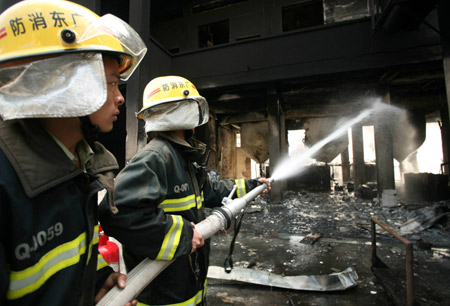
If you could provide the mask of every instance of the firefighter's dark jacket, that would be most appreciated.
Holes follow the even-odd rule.
[[[97,192],[105,188],[96,176],[118,168],[117,162],[110,152],[98,143],[91,145],[95,154],[90,161],[85,172],[76,167],[36,118],[23,120],[0,121],[0,292],[0,305],[46,305],[64,306],[73,305],[93,305],[95,294],[112,271],[98,253],[98,217]]]
[[[224,180],[212,182],[199,173],[193,162],[200,151],[168,133],[162,133],[157,137],[152,139],[117,176],[115,183],[114,200],[119,212],[115,214],[111,213],[106,206],[100,205],[100,223],[107,234],[119,240],[124,245],[124,258],[128,272],[146,257],[156,260],[174,260],[138,297],[139,302],[145,305],[196,305],[204,299],[205,292],[204,288],[207,272],[209,248],[207,244],[191,255],[193,230],[190,222],[197,223],[203,219],[203,207],[221,206],[222,198],[228,196],[234,185],[238,183],[238,196],[241,196],[258,185],[258,180]]]

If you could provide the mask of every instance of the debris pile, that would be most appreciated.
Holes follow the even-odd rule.
[[[450,272],[450,200],[409,203],[398,200],[395,207],[383,207],[376,197],[368,199],[357,197],[347,187],[326,192],[298,191],[288,191],[284,193],[281,201],[274,202],[268,195],[261,195],[247,205],[234,250],[233,259],[233,269],[252,269],[261,273],[269,273],[285,277],[304,275],[328,275],[341,272],[351,266],[359,276],[357,290],[348,290],[336,297],[349,305],[390,305],[390,299],[371,270],[371,217],[373,216],[414,244],[414,266],[417,301],[430,305],[440,305],[450,294],[450,289],[445,287],[447,277]],[[405,250],[401,243],[377,226],[377,240],[380,244],[376,251],[389,267],[394,267],[398,273],[398,282],[404,282]],[[332,295],[307,294],[300,291],[265,291],[259,287],[245,287],[250,297],[255,298],[255,303],[242,305],[259,305],[269,299],[292,301],[296,304],[307,301],[320,304],[329,299],[334,300]],[[242,286],[235,287],[229,283],[211,279],[209,299],[216,305],[227,305],[233,294],[239,296],[244,290]],[[212,251],[211,264],[221,267],[228,254],[233,231],[212,236],[211,245]],[[227,302],[219,295],[227,291]],[[265,305],[280,305],[275,302],[271,303]]]
[[[450,245],[450,238],[448,234],[450,227],[450,201],[426,202],[411,205],[399,202],[397,207],[390,208],[382,207],[376,199],[370,200],[356,197],[345,189],[341,191],[323,192],[314,192],[304,191],[298,192],[288,191],[283,194],[283,200],[279,203],[270,203],[270,197],[264,195],[257,198],[247,207],[242,229],[262,236],[275,237],[283,234],[307,236],[309,240],[316,235],[360,238],[370,238],[370,216],[375,216],[380,220],[409,239],[416,240],[425,239],[438,245]]]

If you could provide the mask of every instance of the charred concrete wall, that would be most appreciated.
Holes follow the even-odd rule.
[[[321,15],[314,25],[327,24],[361,18],[369,16],[369,0],[326,0],[322,1],[300,0],[251,0],[247,1],[237,1],[233,4],[218,6],[214,6],[208,1],[195,1],[186,5],[183,10],[183,15],[179,18],[168,20],[152,26],[151,33],[165,48],[175,53],[196,50],[200,48],[201,34],[201,28],[209,26],[210,46],[216,45],[214,35],[222,35],[210,28],[220,27],[220,22],[224,22],[222,27],[228,27],[228,31],[224,30],[223,35],[228,35],[225,40],[221,38],[219,43],[230,43],[282,33],[286,28],[289,16],[292,16],[293,22],[297,22],[300,18],[307,18],[307,15],[313,13]],[[298,16],[299,11],[305,12],[306,16]],[[287,28],[291,29],[297,26],[288,24]]]
[[[218,164],[220,175],[222,179],[234,179],[236,174],[236,153],[236,135],[232,128],[232,127],[222,126],[218,128],[218,140],[217,138],[219,155],[218,158]]]
[[[234,178],[243,178],[250,179],[252,178],[251,159],[241,148],[237,148],[236,161],[236,170],[237,172]]]
[[[266,161],[269,157],[268,138],[269,129],[267,121],[260,121],[262,122],[246,123],[242,123],[240,132],[241,136],[241,146],[242,150],[246,152],[248,156],[249,156],[258,163],[262,163]]]

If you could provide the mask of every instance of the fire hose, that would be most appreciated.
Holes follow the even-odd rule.
[[[167,267],[175,260],[167,261],[157,261],[146,258],[127,274],[127,283],[126,287],[122,289],[116,286],[109,291],[96,305],[99,306],[107,306],[124,305],[137,297],[139,293]],[[195,229],[206,239],[211,237],[220,230],[225,230],[230,226],[233,219],[243,213],[245,206],[260,194],[267,188],[266,183],[258,186],[240,198],[231,199],[237,187],[235,186],[228,196],[222,200],[222,206],[214,209],[210,215],[199,223],[195,225]],[[269,181],[271,183],[275,180],[271,178]]]

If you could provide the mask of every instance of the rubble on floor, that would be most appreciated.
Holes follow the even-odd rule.
[[[370,217],[374,216],[395,231],[399,232],[403,229],[403,236],[414,244],[414,268],[416,280],[416,299],[419,304],[439,305],[450,298],[450,289],[445,286],[450,269],[450,220],[449,215],[450,201],[407,203],[398,202],[398,206],[390,208],[382,207],[377,201],[355,197],[353,193],[345,189],[328,192],[290,191],[284,193],[281,202],[273,202],[268,195],[259,196],[247,206],[233,256],[234,267],[249,268],[289,276],[327,274],[341,271],[350,266],[356,269],[359,277],[359,283],[357,287],[341,293],[338,297],[344,305],[389,305],[390,301],[379,282],[370,271],[371,261],[371,249],[370,242],[371,230]],[[294,293],[288,290],[265,290],[257,287],[214,280],[209,280],[208,299],[214,305],[240,304],[239,299],[233,300],[232,294],[246,294],[249,300],[241,305],[316,305],[337,297],[329,294]],[[377,253],[388,265],[398,270],[398,282],[403,282],[405,251],[401,244],[377,226]],[[228,253],[233,234],[217,233],[211,240],[211,264],[221,266]],[[263,296],[266,303],[260,304]],[[256,302],[252,304],[250,294]]]
[[[358,198],[352,194],[345,191],[331,192],[288,191],[283,194],[283,200],[279,203],[269,203],[270,197],[262,195],[249,204],[242,227],[251,224],[248,229],[263,235],[273,236],[279,233],[300,234],[306,236],[314,234],[327,233],[328,237],[333,236],[358,238],[363,237],[367,239],[370,235],[370,216],[375,216],[380,220],[413,241],[423,238],[437,245],[450,245],[450,218],[448,218],[450,209],[450,201],[426,202],[407,204],[399,202],[397,207],[391,208],[382,207],[377,201]],[[406,232],[406,227],[413,220],[422,225]],[[263,212],[263,218],[255,213],[257,212]],[[261,218],[262,223],[253,222]]]

